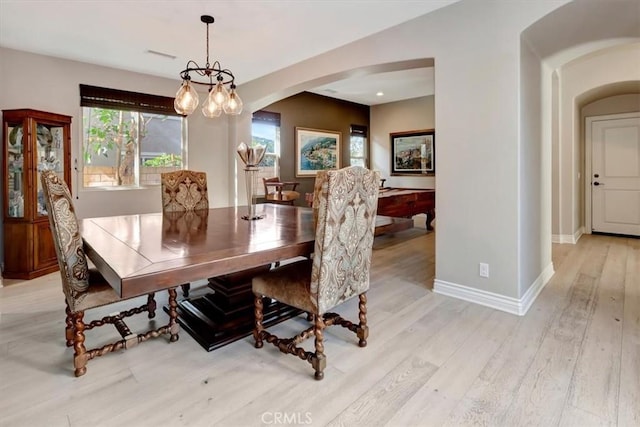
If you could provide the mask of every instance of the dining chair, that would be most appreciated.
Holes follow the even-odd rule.
[[[84,317],[85,311],[125,300],[119,296],[100,273],[93,268],[89,268],[83,246],[83,242],[70,192],[65,182],[54,171],[45,171],[40,174],[48,217],[61,276],[66,305],[65,335],[67,347],[74,347],[74,357],[75,377],[86,374],[86,366],[89,360],[118,350],[131,348],[144,341],[165,334],[169,334],[171,343],[178,340],[177,308],[175,287],[168,289],[169,297],[169,321],[167,325],[155,328],[155,322],[150,322],[150,329],[140,334],[134,334],[125,323],[123,319],[146,311],[150,320],[155,317],[156,304],[153,293],[147,295],[147,300],[145,304],[99,318],[86,324]],[[101,326],[112,323],[120,334],[122,339],[105,345],[87,350],[85,346],[85,331]]]
[[[207,183],[207,177],[205,172],[200,172],[188,170],[177,170],[179,171],[166,172],[161,174],[161,183],[162,205],[163,213],[186,212],[209,210]],[[190,283],[186,283],[181,286],[184,297],[189,297]]]
[[[177,170],[179,171],[166,172],[161,174],[162,207],[163,212],[180,212],[191,211],[209,208],[208,200],[207,181],[206,173],[188,170]]]
[[[368,332],[366,304],[377,206],[379,174],[359,166],[353,166],[338,170],[317,172],[313,206],[316,213],[315,247],[312,259],[294,262],[277,268],[252,279],[252,288],[255,298],[255,328],[253,333],[256,348],[263,348],[263,341],[273,344],[283,353],[291,354],[309,362],[315,371],[315,379],[322,380],[326,364],[323,331],[327,326],[339,325],[348,329],[358,335],[360,348],[367,345]],[[282,339],[268,332],[262,325],[264,298],[273,299],[311,314],[313,325],[292,338]],[[359,297],[359,322],[355,324],[330,310],[355,296]],[[306,351],[298,345],[311,336],[315,336],[315,351]]]
[[[265,201],[271,203],[293,205],[295,201],[300,197],[300,193],[296,189],[299,183],[294,181],[281,181],[279,177],[275,177],[271,178],[263,178],[265,197]]]

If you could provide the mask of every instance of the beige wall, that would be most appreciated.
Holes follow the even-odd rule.
[[[518,231],[518,241],[527,243],[519,245],[518,260],[519,267],[518,294],[522,299],[529,292],[536,293],[554,272],[551,258],[551,202],[549,169],[551,162],[549,146],[544,143],[542,121],[542,103],[543,71],[540,65],[540,61],[532,47],[524,41],[521,45],[520,60],[520,91],[518,173],[518,208],[519,212]]]
[[[416,130],[435,129],[435,96],[430,96],[371,106],[371,126],[370,133],[371,157],[372,161],[371,168],[380,171],[381,177],[386,179],[385,185],[391,187],[422,188],[435,188],[435,176],[391,176],[391,150],[390,133]],[[438,156],[439,142],[437,128],[435,133],[436,176],[438,172]]]

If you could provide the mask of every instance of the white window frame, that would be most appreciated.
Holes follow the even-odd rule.
[[[275,130],[274,153],[265,153],[265,158],[273,156],[274,162],[273,166],[260,166],[257,175],[259,185],[257,187],[257,196],[265,196],[263,181],[263,178],[268,179],[266,178],[279,177],[280,175],[280,149],[281,144],[280,142],[281,130],[279,113],[265,112],[260,111],[255,113],[252,122],[252,127],[255,122],[261,122],[267,125],[273,124]],[[272,120],[264,120],[256,119],[256,116],[260,116],[262,112]],[[252,131],[252,140],[253,138],[253,129]]]
[[[349,164],[353,165],[352,159],[363,159],[364,167],[369,168],[369,152],[368,131],[367,127],[362,125],[356,125],[352,124],[350,127],[349,148]],[[358,138],[363,138],[363,156],[355,156],[355,157],[351,155],[351,147],[352,139],[357,137]]]

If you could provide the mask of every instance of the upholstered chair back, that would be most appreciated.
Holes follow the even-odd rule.
[[[161,178],[162,206],[163,212],[181,212],[205,209],[209,209],[206,173],[187,170],[181,170],[172,172],[162,173]]]
[[[48,216],[54,244],[62,279],[63,290],[71,309],[84,297],[89,286],[89,272],[86,257],[83,248],[83,241],[78,226],[78,222],[69,189],[65,182],[54,171],[42,171],[41,179]]]
[[[369,287],[369,276],[377,206],[379,179],[379,173],[357,166],[353,166],[333,171],[319,171],[316,177],[316,182],[313,209],[317,210],[316,237],[310,288],[312,303],[317,306],[321,315],[343,301],[367,291]]]

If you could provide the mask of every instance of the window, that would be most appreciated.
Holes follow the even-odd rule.
[[[258,111],[253,113],[252,124],[252,144],[261,144],[266,146],[265,155],[259,166],[258,178],[261,183],[261,178],[279,177],[280,134],[280,114],[266,111]],[[264,188],[260,184],[258,187],[258,194],[263,196]]]
[[[368,150],[367,137],[367,127],[360,125],[351,125],[350,130],[350,166],[357,166],[368,167],[368,161],[367,154]]]
[[[84,85],[80,85],[82,116],[83,184],[84,188],[107,187],[133,187],[147,185],[160,185],[160,173],[183,169],[183,155],[185,151],[184,130],[184,118],[176,113],[173,107],[173,98],[103,88]]]

